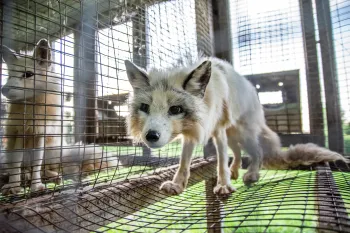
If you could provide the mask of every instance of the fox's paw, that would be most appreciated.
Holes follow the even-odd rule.
[[[245,173],[243,177],[243,182],[246,183],[244,184],[248,186],[258,181],[260,176],[258,172],[249,172]]]
[[[214,188],[213,192],[218,195],[228,195],[236,191],[236,189],[230,184],[225,185],[217,184]]]
[[[16,194],[22,191],[22,188],[20,187],[20,183],[12,183],[8,184],[5,184],[1,189],[1,193],[4,195]]]
[[[231,168],[231,179],[236,180],[238,179],[239,175],[239,169],[237,168]]]
[[[45,190],[45,185],[42,183],[35,183],[31,185],[31,192],[41,191]]]
[[[168,181],[164,182],[160,187],[160,191],[161,190],[168,194],[175,195],[179,194],[183,192],[184,188],[178,184],[173,182],[174,181]]]

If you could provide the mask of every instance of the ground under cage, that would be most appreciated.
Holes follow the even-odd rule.
[[[125,119],[129,111],[128,104],[133,91],[127,77],[124,60],[128,60],[145,69],[154,68],[163,69],[182,65],[202,54],[227,60],[255,86],[269,127],[279,134],[284,148],[292,144],[313,142],[348,157],[350,152],[350,1],[346,0],[144,0],[83,0],[1,0],[0,39],[2,63],[0,71],[1,136],[0,175],[0,232],[350,232],[350,172],[348,164],[341,162],[315,164],[288,170],[260,170],[260,181],[249,187],[243,184],[242,177],[250,161],[244,156],[239,178],[231,183],[238,190],[228,197],[214,196],[213,189],[216,184],[216,153],[211,140],[207,146],[198,145],[195,149],[191,166],[191,175],[187,189],[179,195],[171,196],[159,191],[160,184],[172,178],[178,166],[181,144],[175,141],[160,149],[150,149],[141,143],[136,143],[127,133]],[[37,166],[39,155],[43,155],[41,166]],[[32,185],[43,182],[43,188]],[[12,81],[17,76],[21,77],[17,83]]]

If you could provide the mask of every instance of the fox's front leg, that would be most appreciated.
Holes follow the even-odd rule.
[[[230,170],[228,166],[228,161],[227,146],[228,148],[226,131],[224,129],[220,129],[215,133],[214,140],[216,146],[218,163],[217,172],[218,173],[217,184],[213,191],[216,194],[222,195],[226,195],[231,193],[235,191],[235,189],[231,184],[230,177],[231,175]]]
[[[41,172],[44,155],[44,137],[36,137],[35,140],[35,148],[33,154],[33,161],[31,162],[32,166],[32,173],[31,178],[32,176],[31,185],[31,192],[45,189],[45,185],[42,183],[41,176]]]
[[[179,194],[183,192],[187,185],[190,174],[190,167],[191,159],[193,151],[195,144],[191,142],[189,142],[184,139],[183,142],[182,154],[181,155],[179,168],[174,176],[172,181],[167,181],[163,183],[160,187],[160,189],[169,194]]]
[[[8,138],[12,140],[7,142],[10,143],[7,147],[8,149],[4,152],[5,160],[5,166],[4,166],[6,170],[9,174],[9,180],[8,184],[5,184],[1,189],[1,193],[5,195],[10,194],[16,194],[20,192],[21,190],[20,184],[21,182],[21,167],[23,160],[23,139],[21,138],[17,138],[13,137],[15,138]]]

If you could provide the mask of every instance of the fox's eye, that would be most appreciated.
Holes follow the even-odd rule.
[[[169,114],[171,115],[175,115],[180,114],[184,112],[182,107],[180,106],[173,106],[169,108]]]
[[[149,105],[147,104],[142,103],[140,107],[140,110],[146,113],[149,113]]]
[[[34,76],[34,73],[30,71],[25,71],[27,72],[23,73],[22,77],[24,78],[28,78]]]

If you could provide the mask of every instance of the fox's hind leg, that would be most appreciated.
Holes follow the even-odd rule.
[[[262,149],[259,144],[258,137],[254,132],[255,131],[246,131],[241,135],[245,135],[245,137],[241,139],[241,144],[246,152],[250,155],[251,159],[251,163],[248,167],[248,171],[244,174],[243,178],[244,184],[249,185],[258,181],[259,179],[259,173],[262,157]]]
[[[160,187],[160,190],[162,190],[167,193],[173,195],[182,193],[185,188],[186,188],[190,174],[190,167],[191,159],[193,151],[195,144],[191,142],[189,142],[184,139],[183,144],[182,152],[180,160],[180,164],[178,169],[172,181],[167,181],[163,183]]]
[[[214,189],[214,193],[217,194],[222,195],[226,195],[231,193],[235,191],[235,188],[231,185],[230,174],[230,170],[228,166],[227,141],[226,129],[218,129],[214,136],[214,141],[216,146],[218,162],[218,169],[217,167],[218,175],[217,184],[215,188]]]
[[[233,152],[234,153],[234,157],[232,162],[230,166],[231,176],[232,179],[237,180],[239,176],[239,170],[241,167],[241,150],[238,144],[238,142],[231,138],[228,138],[228,144],[230,148]]]

